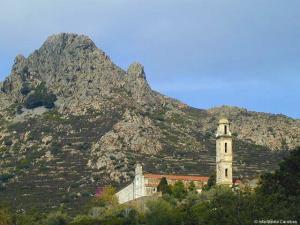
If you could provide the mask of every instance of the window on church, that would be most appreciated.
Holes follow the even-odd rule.
[[[227,153],[227,143],[225,143],[225,153]]]
[[[225,177],[228,177],[228,169],[225,169]]]
[[[227,126],[225,124],[224,129],[224,134],[227,134]]]

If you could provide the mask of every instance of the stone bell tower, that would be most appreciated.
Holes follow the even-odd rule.
[[[142,165],[138,163],[135,168],[135,177],[133,183],[133,199],[134,199],[145,196],[145,183],[143,173]]]
[[[232,136],[230,130],[230,124],[228,120],[224,118],[219,121],[217,132],[216,135],[216,184],[219,185],[225,185],[232,186],[233,181],[232,174]]]

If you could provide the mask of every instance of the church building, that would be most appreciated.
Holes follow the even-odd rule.
[[[182,181],[187,188],[192,181],[194,183],[197,191],[200,192],[205,184],[207,184],[209,177],[205,176],[177,175],[160,174],[156,174],[144,173],[141,165],[137,163],[135,170],[135,176],[133,182],[127,186],[116,193],[120,204],[142,197],[154,195],[157,191],[157,187],[161,179],[164,177],[167,179],[168,184],[173,184],[177,181]],[[222,185],[233,186],[233,182],[237,183],[240,181],[233,181],[232,166],[233,157],[232,144],[232,136],[230,130],[230,122],[226,119],[221,119],[219,122],[217,131],[216,136],[216,185]],[[198,172],[201,174],[201,171]]]

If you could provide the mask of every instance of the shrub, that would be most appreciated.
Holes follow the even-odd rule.
[[[79,147],[80,147],[81,150],[88,150],[90,148],[90,144],[86,142],[82,143],[81,143]]]
[[[215,187],[216,181],[216,174],[214,173],[212,174],[211,174],[208,180],[207,185],[204,186],[203,190],[207,190],[205,191],[210,190],[214,185]]]
[[[147,225],[166,225],[173,224],[171,225],[181,224],[180,217],[180,212],[174,208],[167,202],[161,199],[156,200],[147,202],[147,206],[148,210],[146,212],[145,217],[145,221]]]
[[[97,219],[93,218],[89,216],[83,215],[78,215],[80,216],[76,216],[70,224],[71,225],[97,225],[99,224]]]
[[[13,143],[11,139],[5,139],[4,141],[4,145],[9,147],[9,145],[10,147]]]
[[[0,207],[0,225],[13,225],[13,217],[9,209],[5,207]]]
[[[21,159],[18,163],[16,167],[16,168],[20,170],[23,169],[28,169],[30,167],[31,163],[29,159],[25,158],[23,159]]]
[[[172,186],[171,191],[172,189],[172,195],[176,198],[180,200],[184,199],[186,195],[186,193],[187,193],[183,183],[182,181],[178,181]]]
[[[197,192],[195,184],[192,180],[189,184],[188,189],[189,192]]]
[[[2,182],[6,182],[10,179],[13,178],[14,175],[13,174],[3,173],[5,174],[0,174],[0,181]]]
[[[54,107],[54,103],[57,99],[55,95],[51,93],[48,92],[43,82],[41,84],[37,86],[34,90],[34,92],[27,97],[24,103],[25,107],[28,109],[32,109],[38,107],[43,106],[49,109],[53,108]]]
[[[108,187],[100,188],[97,192],[97,196],[93,199],[92,200],[89,205],[91,207],[112,207],[118,205],[118,200],[115,194],[116,193],[116,189],[115,188],[111,186],[106,186]]]
[[[42,214],[37,210],[35,209],[31,209],[25,213],[17,214],[16,217],[16,225],[40,225],[40,222],[42,218]]]
[[[25,83],[20,90],[20,93],[25,96],[31,92],[31,89],[27,83]]]
[[[43,220],[41,224],[44,225],[67,225],[69,219],[67,215],[61,212],[55,212],[48,214],[46,218]]]
[[[22,114],[23,113],[22,106],[23,105],[17,105],[16,110],[17,115],[18,114]]]
[[[158,186],[157,189],[159,192],[162,192],[162,194],[170,194],[171,191],[167,181],[166,177],[162,177]]]

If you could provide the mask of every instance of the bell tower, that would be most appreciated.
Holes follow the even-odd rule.
[[[142,165],[138,163],[135,168],[135,177],[133,183],[133,199],[134,199],[145,196],[145,183],[143,173]]]
[[[230,129],[230,124],[228,120],[224,118],[219,121],[217,132],[216,135],[216,184],[219,185],[225,185],[232,186],[233,181],[232,174],[232,137]]]

